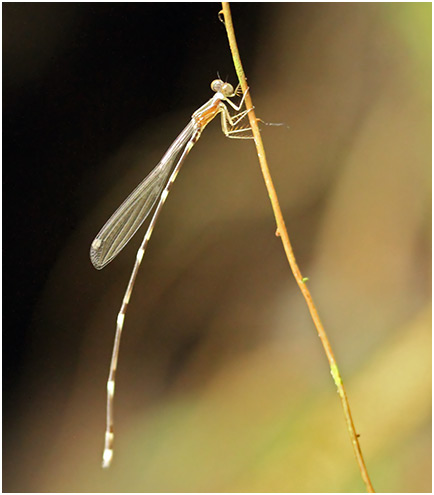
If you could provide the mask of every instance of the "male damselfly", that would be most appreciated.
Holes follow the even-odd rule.
[[[241,134],[251,128],[236,128],[237,124],[246,116],[249,110],[241,111],[247,91],[243,95],[239,105],[235,105],[230,99],[238,94],[238,88],[234,91],[233,86],[218,79],[211,82],[211,89],[216,93],[210,100],[194,112],[189,123],[174,141],[158,164],[127,198],[104,225],[92,243],[90,251],[90,259],[96,269],[101,269],[113,260],[126,245],[145,220],[157,202],[157,205],[138,252],[117,319],[116,331],[107,386],[107,404],[105,442],[102,467],[109,467],[113,457],[114,426],[114,402],[115,378],[121,337],[126,311],[141,262],[161,210],[179,171],[188,154],[201,135],[202,131],[210,121],[220,114],[223,133],[230,138],[249,139],[253,137]],[[227,104],[239,113],[231,117]]]

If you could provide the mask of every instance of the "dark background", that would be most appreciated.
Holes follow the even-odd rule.
[[[3,158],[6,165],[3,172],[5,211],[3,228],[13,248],[4,251],[5,282],[4,303],[7,310],[7,324],[15,331],[5,333],[4,364],[9,372],[4,375],[5,411],[16,410],[13,393],[20,378],[20,371],[34,307],[47,279],[49,271],[71,233],[87,213],[77,207],[77,202],[83,201],[81,189],[90,171],[95,182],[94,196],[87,207],[93,208],[103,193],[97,177],[104,173],[104,162],[138,126],[153,126],[156,120],[179,106],[190,106],[192,111],[210,96],[209,83],[218,73],[234,75],[229,54],[219,48],[225,36],[224,27],[217,17],[218,4],[156,4],[35,4],[4,4],[4,24],[3,109],[4,137]],[[234,6],[246,20],[244,37],[248,39],[245,62],[247,70],[257,42],[262,3],[252,8],[242,5]],[[240,27],[239,36],[242,42],[244,30]]]
[[[12,491],[361,491],[361,484],[326,361],[280,245],[251,143],[224,139],[216,122],[210,125],[188,159],[162,215],[145,258],[126,319],[117,386],[115,460],[108,474],[100,470],[104,427],[105,387],[116,316],[142,233],[103,272],[95,272],[88,258],[90,243],[108,217],[134,187],[151,170],[194,111],[212,95],[208,85],[218,74],[237,84],[218,3],[29,4],[3,3],[3,489]],[[232,8],[238,43],[259,116],[269,122],[286,122],[290,127],[264,128],[263,133],[273,176],[302,273],[306,274],[347,383],[368,466],[378,491],[429,491],[431,486],[430,355],[430,261],[431,9],[429,4],[313,4],[235,3]]]
[[[64,408],[71,380],[71,370],[76,364],[85,329],[83,323],[84,314],[76,315],[76,329],[68,335],[63,334],[61,321],[35,335],[38,306],[52,270],[71,236],[107,192],[107,183],[114,184],[118,179],[115,174],[105,176],[105,163],[131,133],[141,127],[154,129],[165,147],[177,135],[161,126],[161,118],[180,108],[186,109],[177,124],[181,130],[192,112],[211,96],[209,84],[219,73],[235,82],[230,53],[222,48],[226,42],[224,26],[218,19],[219,3],[153,3],[145,4],[63,3],[3,4],[3,187],[5,248],[3,254],[4,280],[3,388],[4,440],[6,446],[17,443],[17,430],[9,426],[29,410],[34,399],[45,392],[36,389],[37,383],[62,397],[56,407]],[[238,34],[246,45],[244,62],[248,70],[258,42],[260,17],[266,13],[262,3],[255,6],[234,5],[234,14],[246,19]],[[78,280],[80,287],[75,303],[89,307],[101,295],[92,293],[84,279]],[[80,258],[86,265],[86,277],[99,277],[85,258],[92,238],[80,247]],[[111,213],[110,208],[105,210],[93,226],[94,235]],[[4,458],[6,476],[15,463],[6,450]],[[143,156],[143,176],[155,165]],[[129,275],[125,272],[122,281],[123,285]],[[61,282],[56,290],[63,291]],[[118,196],[116,204],[125,198]]]

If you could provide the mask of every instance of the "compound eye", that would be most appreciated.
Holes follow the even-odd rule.
[[[212,81],[211,85],[211,89],[215,92],[221,92],[224,85],[224,83],[219,79],[215,79],[217,80]]]
[[[225,96],[231,96],[234,94],[234,90],[233,86],[229,83],[223,83],[221,90],[222,94]]]

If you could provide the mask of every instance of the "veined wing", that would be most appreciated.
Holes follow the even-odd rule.
[[[126,199],[105,224],[92,243],[90,250],[90,259],[96,269],[101,269],[116,257],[129,241],[140,227],[151,211],[163,188],[174,163],[180,151],[191,137],[195,129],[193,120],[191,121],[169,148],[159,163]]]

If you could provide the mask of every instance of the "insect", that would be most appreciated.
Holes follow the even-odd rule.
[[[114,428],[114,402],[115,380],[121,337],[127,308],[142,259],[160,213],[172,186],[187,156],[200,137],[207,124],[220,114],[223,133],[229,138],[252,139],[252,135],[243,135],[250,127],[236,128],[237,124],[246,116],[249,110],[241,111],[248,88],[244,93],[238,106],[229,99],[239,94],[239,86],[235,91],[231,84],[216,79],[211,84],[211,88],[215,93],[213,97],[193,113],[190,121],[171,145],[157,165],[126,199],[105,224],[91,244],[90,259],[96,269],[102,269],[116,257],[138,230],[153,208],[157,204],[143,240],[137,253],[135,262],[117,318],[116,330],[107,385],[106,427],[102,466],[106,468],[110,466],[113,456]],[[240,113],[230,116],[228,105]]]

